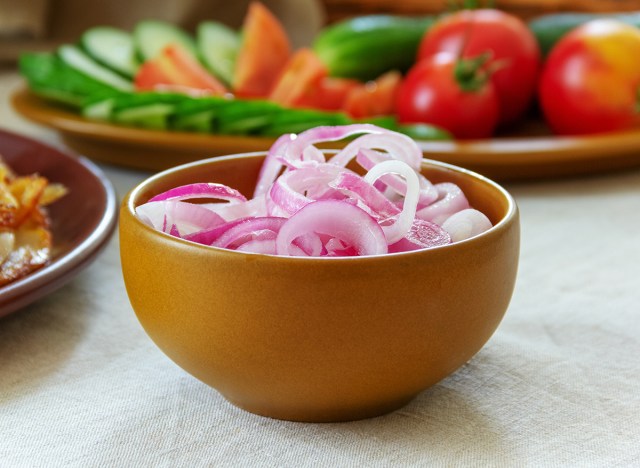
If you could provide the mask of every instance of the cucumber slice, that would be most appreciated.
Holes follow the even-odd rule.
[[[187,99],[177,103],[174,114],[170,123],[171,128],[183,131],[191,131],[205,133],[212,133],[214,130],[219,110],[230,102],[228,99],[220,97],[204,97]]]
[[[413,139],[420,140],[451,140],[453,139],[450,133],[445,130],[433,125],[425,124],[411,124],[407,125],[398,125],[397,131],[405,134]]]
[[[113,88],[124,91],[132,91],[133,87],[132,83],[109,69],[99,64],[85,53],[78,47],[74,45],[64,45],[58,48],[58,55],[63,62],[68,66],[96,80]]]
[[[108,121],[111,119],[114,106],[115,98],[108,98],[101,100],[85,105],[82,110],[82,115],[89,119],[95,120]]]
[[[171,104],[157,103],[130,108],[114,113],[113,120],[117,123],[127,125],[159,130],[166,130],[169,126],[169,120],[174,110],[175,106]]]
[[[195,113],[180,115],[175,115],[170,125],[172,129],[183,131],[203,133],[211,133],[213,130],[214,120],[216,116],[216,111],[212,109]]]
[[[76,107],[82,107],[90,96],[106,96],[117,92],[113,88],[102,83],[66,65],[57,55],[49,53],[22,53],[19,59],[19,68],[21,73],[27,80],[32,91],[48,99]]]
[[[178,44],[187,50],[195,56],[197,55],[197,50],[193,38],[184,31],[170,23],[156,20],[147,20],[137,23],[133,31],[134,45],[138,53],[144,61],[154,58],[169,44]]]
[[[299,133],[314,127],[321,126],[327,126],[346,125],[352,123],[352,120],[345,114],[334,112],[328,112],[300,109],[283,109],[281,112],[273,116],[268,126],[261,130],[261,134],[269,136],[278,136],[287,133]]]
[[[280,106],[272,102],[256,100],[237,100],[233,101],[229,101],[225,106],[220,108],[218,112],[218,126],[217,131],[222,134],[253,134],[258,133],[271,122],[276,115],[283,110]]]
[[[200,57],[209,70],[217,77],[225,83],[228,87],[232,82],[236,58],[241,43],[240,36],[237,32],[220,23],[211,21],[207,21],[199,24],[197,31],[197,45]]]
[[[128,33],[122,30],[116,28],[104,26],[90,28],[81,37],[81,45],[86,52],[93,58],[100,63],[125,76],[130,77],[134,76],[139,67],[139,63],[136,59],[132,36]]]

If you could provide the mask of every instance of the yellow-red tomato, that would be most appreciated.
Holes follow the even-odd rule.
[[[640,125],[639,103],[640,79],[640,31],[634,27],[611,19],[598,19],[578,27],[560,40],[552,50],[544,66],[539,87],[539,100],[546,119],[553,131],[559,134],[588,134],[629,129]]]

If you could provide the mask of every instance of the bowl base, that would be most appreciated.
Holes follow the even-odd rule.
[[[385,415],[403,407],[413,400],[418,394],[400,398],[395,400],[357,406],[328,408],[324,407],[295,407],[283,405],[270,405],[260,402],[241,401],[225,395],[221,395],[230,403],[241,409],[257,415],[274,419],[297,422],[320,423],[347,422],[371,418]]]

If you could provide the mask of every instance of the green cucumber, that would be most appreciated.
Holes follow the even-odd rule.
[[[232,82],[236,58],[240,45],[240,36],[237,32],[226,26],[220,23],[212,21],[208,21],[199,24],[197,31],[197,45],[200,58],[208,69],[226,85],[229,86]]]
[[[87,30],[81,37],[80,43],[83,49],[95,60],[120,74],[130,78],[134,76],[139,67],[139,63],[136,59],[132,36],[127,32],[116,28],[105,26],[99,26]]]
[[[203,133],[212,133],[214,128],[214,122],[216,115],[216,110],[208,110],[195,113],[183,115],[175,115],[171,121],[170,125],[172,129],[180,131]]]
[[[149,60],[155,57],[169,44],[176,44],[182,47],[195,56],[197,55],[197,50],[194,39],[184,31],[173,24],[162,21],[154,20],[145,20],[136,24],[133,31],[134,45],[137,52],[143,61]]]
[[[51,100],[75,107],[81,107],[89,96],[103,96],[116,93],[112,87],[70,67],[56,55],[49,53],[23,53],[19,58],[19,68],[22,75],[27,81],[31,90],[35,93]]]
[[[85,104],[81,110],[83,117],[93,120],[110,121],[112,118],[115,101],[113,97],[109,97],[90,102]]]
[[[183,131],[190,131],[204,133],[213,133],[217,119],[219,109],[227,104],[229,100],[219,97],[204,97],[200,98],[195,98],[184,100],[176,104],[175,112],[170,124],[172,129]]]
[[[260,133],[263,128],[270,124],[277,115],[283,111],[283,108],[273,102],[257,100],[232,100],[218,110],[217,119],[217,132],[224,134],[253,134]]]
[[[404,72],[415,62],[418,46],[425,32],[436,19],[430,16],[413,18],[390,15],[369,15],[355,18],[331,25],[320,32],[314,43],[313,48],[328,68],[332,76],[358,79],[363,81],[372,80],[389,70],[396,69]]]
[[[81,73],[117,90],[126,91],[134,90],[131,82],[109,69],[101,65],[84,52],[78,46],[66,44],[59,47],[57,53],[61,60],[68,66]]]
[[[614,19],[633,26],[640,28],[640,11],[634,12],[602,14],[576,12],[570,13],[550,14],[536,17],[528,23],[530,29],[536,37],[541,50],[544,55],[548,54],[555,44],[566,34],[573,29],[589,21],[600,18],[607,18]]]
[[[452,140],[452,135],[445,130],[436,126],[427,124],[401,124],[394,130],[406,135],[415,140],[430,140],[428,141]]]
[[[287,133],[299,133],[308,129],[320,126],[327,126],[346,125],[353,122],[348,116],[342,113],[334,112],[317,111],[306,109],[290,109],[288,108],[272,117],[269,123],[260,133],[267,136],[278,136]]]
[[[174,104],[164,103],[155,103],[125,109],[113,112],[113,121],[123,125],[140,127],[158,130],[165,130],[169,128],[169,122],[175,108]]]

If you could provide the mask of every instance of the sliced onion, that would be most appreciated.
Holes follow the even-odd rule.
[[[445,220],[454,213],[461,210],[469,208],[469,203],[461,189],[453,183],[446,182],[434,185],[438,191],[439,199],[432,204],[418,210],[415,216],[421,219],[433,222],[440,225]]]
[[[276,244],[275,239],[255,239],[244,243],[236,248],[237,251],[254,253],[276,255]]]
[[[463,240],[473,237],[486,231],[492,227],[490,220],[480,211],[473,209],[464,209],[452,215],[444,221],[441,227],[449,233],[453,242],[457,242]]]
[[[377,189],[363,178],[351,172],[342,172],[337,177],[330,185],[335,188],[350,196],[358,199],[366,207],[365,211],[369,211],[376,217],[380,219],[387,219],[397,215],[402,211],[391,202]]]
[[[379,254],[424,249],[472,237],[489,228],[491,224],[484,214],[472,209],[460,188],[451,183],[433,184],[420,173],[422,154],[418,146],[406,136],[367,124],[357,124],[341,127],[320,127],[295,135],[291,134],[280,137],[269,151],[261,169],[253,198],[248,200],[236,190],[221,184],[198,183],[177,187],[158,195],[136,209],[137,214],[144,222],[161,231],[193,242],[246,252],[295,256],[323,256],[330,257]],[[326,163],[324,153],[314,144],[337,140],[362,133]],[[354,158],[367,172],[363,178],[345,167]],[[214,203],[190,203],[190,199],[213,199]]]
[[[273,184],[269,192],[269,196],[273,202],[278,208],[277,212],[291,215],[314,200],[306,195],[308,193],[311,197],[320,198],[326,192],[330,182],[341,172],[346,170],[330,164],[322,164],[289,171],[280,176]]]
[[[260,195],[245,202],[235,203],[212,203],[199,205],[216,213],[226,220],[228,221],[241,218],[260,216],[267,216],[266,196]]]
[[[391,225],[384,225],[382,228],[389,244],[395,243],[406,235],[410,228],[415,217],[419,194],[419,179],[414,169],[404,162],[396,160],[388,160],[375,165],[364,177],[365,181],[372,183],[383,175],[390,173],[395,173],[399,174],[405,178],[407,187],[402,210]]]
[[[379,134],[395,134],[395,133],[377,126],[369,124],[352,124],[343,126],[324,126],[318,127],[302,132],[292,141],[286,147],[284,153],[285,158],[289,160],[302,160],[305,150],[311,145],[325,142],[338,141],[351,136],[364,133]]]
[[[205,245],[211,245],[222,235],[228,230],[241,223],[248,218],[241,218],[232,221],[226,222],[222,224],[214,226],[183,236],[184,239],[187,240]]]
[[[451,243],[451,237],[443,228],[433,223],[419,219],[415,219],[408,234],[397,242],[389,246],[389,252],[392,253],[417,250],[434,247]]]
[[[155,229],[181,237],[185,235],[222,224],[225,220],[219,215],[199,205],[177,201],[155,201],[141,205],[136,208],[136,214],[146,223]]]
[[[240,245],[250,240],[258,239],[256,240],[275,239],[277,233],[285,221],[285,218],[269,217],[257,217],[245,219],[228,229],[210,244],[217,247],[227,248]]]
[[[362,148],[356,156],[356,160],[364,169],[369,170],[374,166],[380,162],[392,159],[390,155],[369,149]],[[418,172],[420,184],[420,190],[419,205],[427,205],[432,203],[438,199],[438,192],[434,185],[425,177]],[[380,191],[385,192],[385,188],[388,186],[398,194],[404,196],[406,192],[406,183],[403,179],[393,175],[388,175],[383,177],[374,184]],[[392,198],[392,193],[387,193],[387,197]]]
[[[281,227],[276,242],[276,250],[278,255],[293,255],[290,247],[294,240],[306,234],[314,232],[318,234],[323,234],[340,239],[346,244],[355,248],[359,255],[374,255],[387,253],[387,243],[383,231],[376,221],[364,211],[352,204],[343,201],[329,200],[320,200],[305,206],[289,218]]]
[[[195,183],[174,188],[165,192],[155,196],[149,200],[150,202],[161,201],[177,201],[197,198],[200,199],[208,199],[210,198],[223,200],[227,200],[231,202],[242,202],[246,201],[246,197],[236,190],[222,184],[212,183]]]
[[[353,141],[329,160],[330,163],[345,167],[351,160],[357,156],[358,152],[364,149],[381,149],[385,151],[393,158],[404,162],[416,170],[420,170],[422,159],[422,152],[415,142],[410,138],[405,135],[397,133],[382,133],[378,132],[362,136]]]
[[[275,180],[282,169],[283,166],[279,159],[284,153],[284,151],[291,141],[292,141],[296,138],[296,134],[284,134],[277,139],[268,152],[259,173],[258,180],[254,192],[254,197],[264,194],[268,191],[270,186]]]

